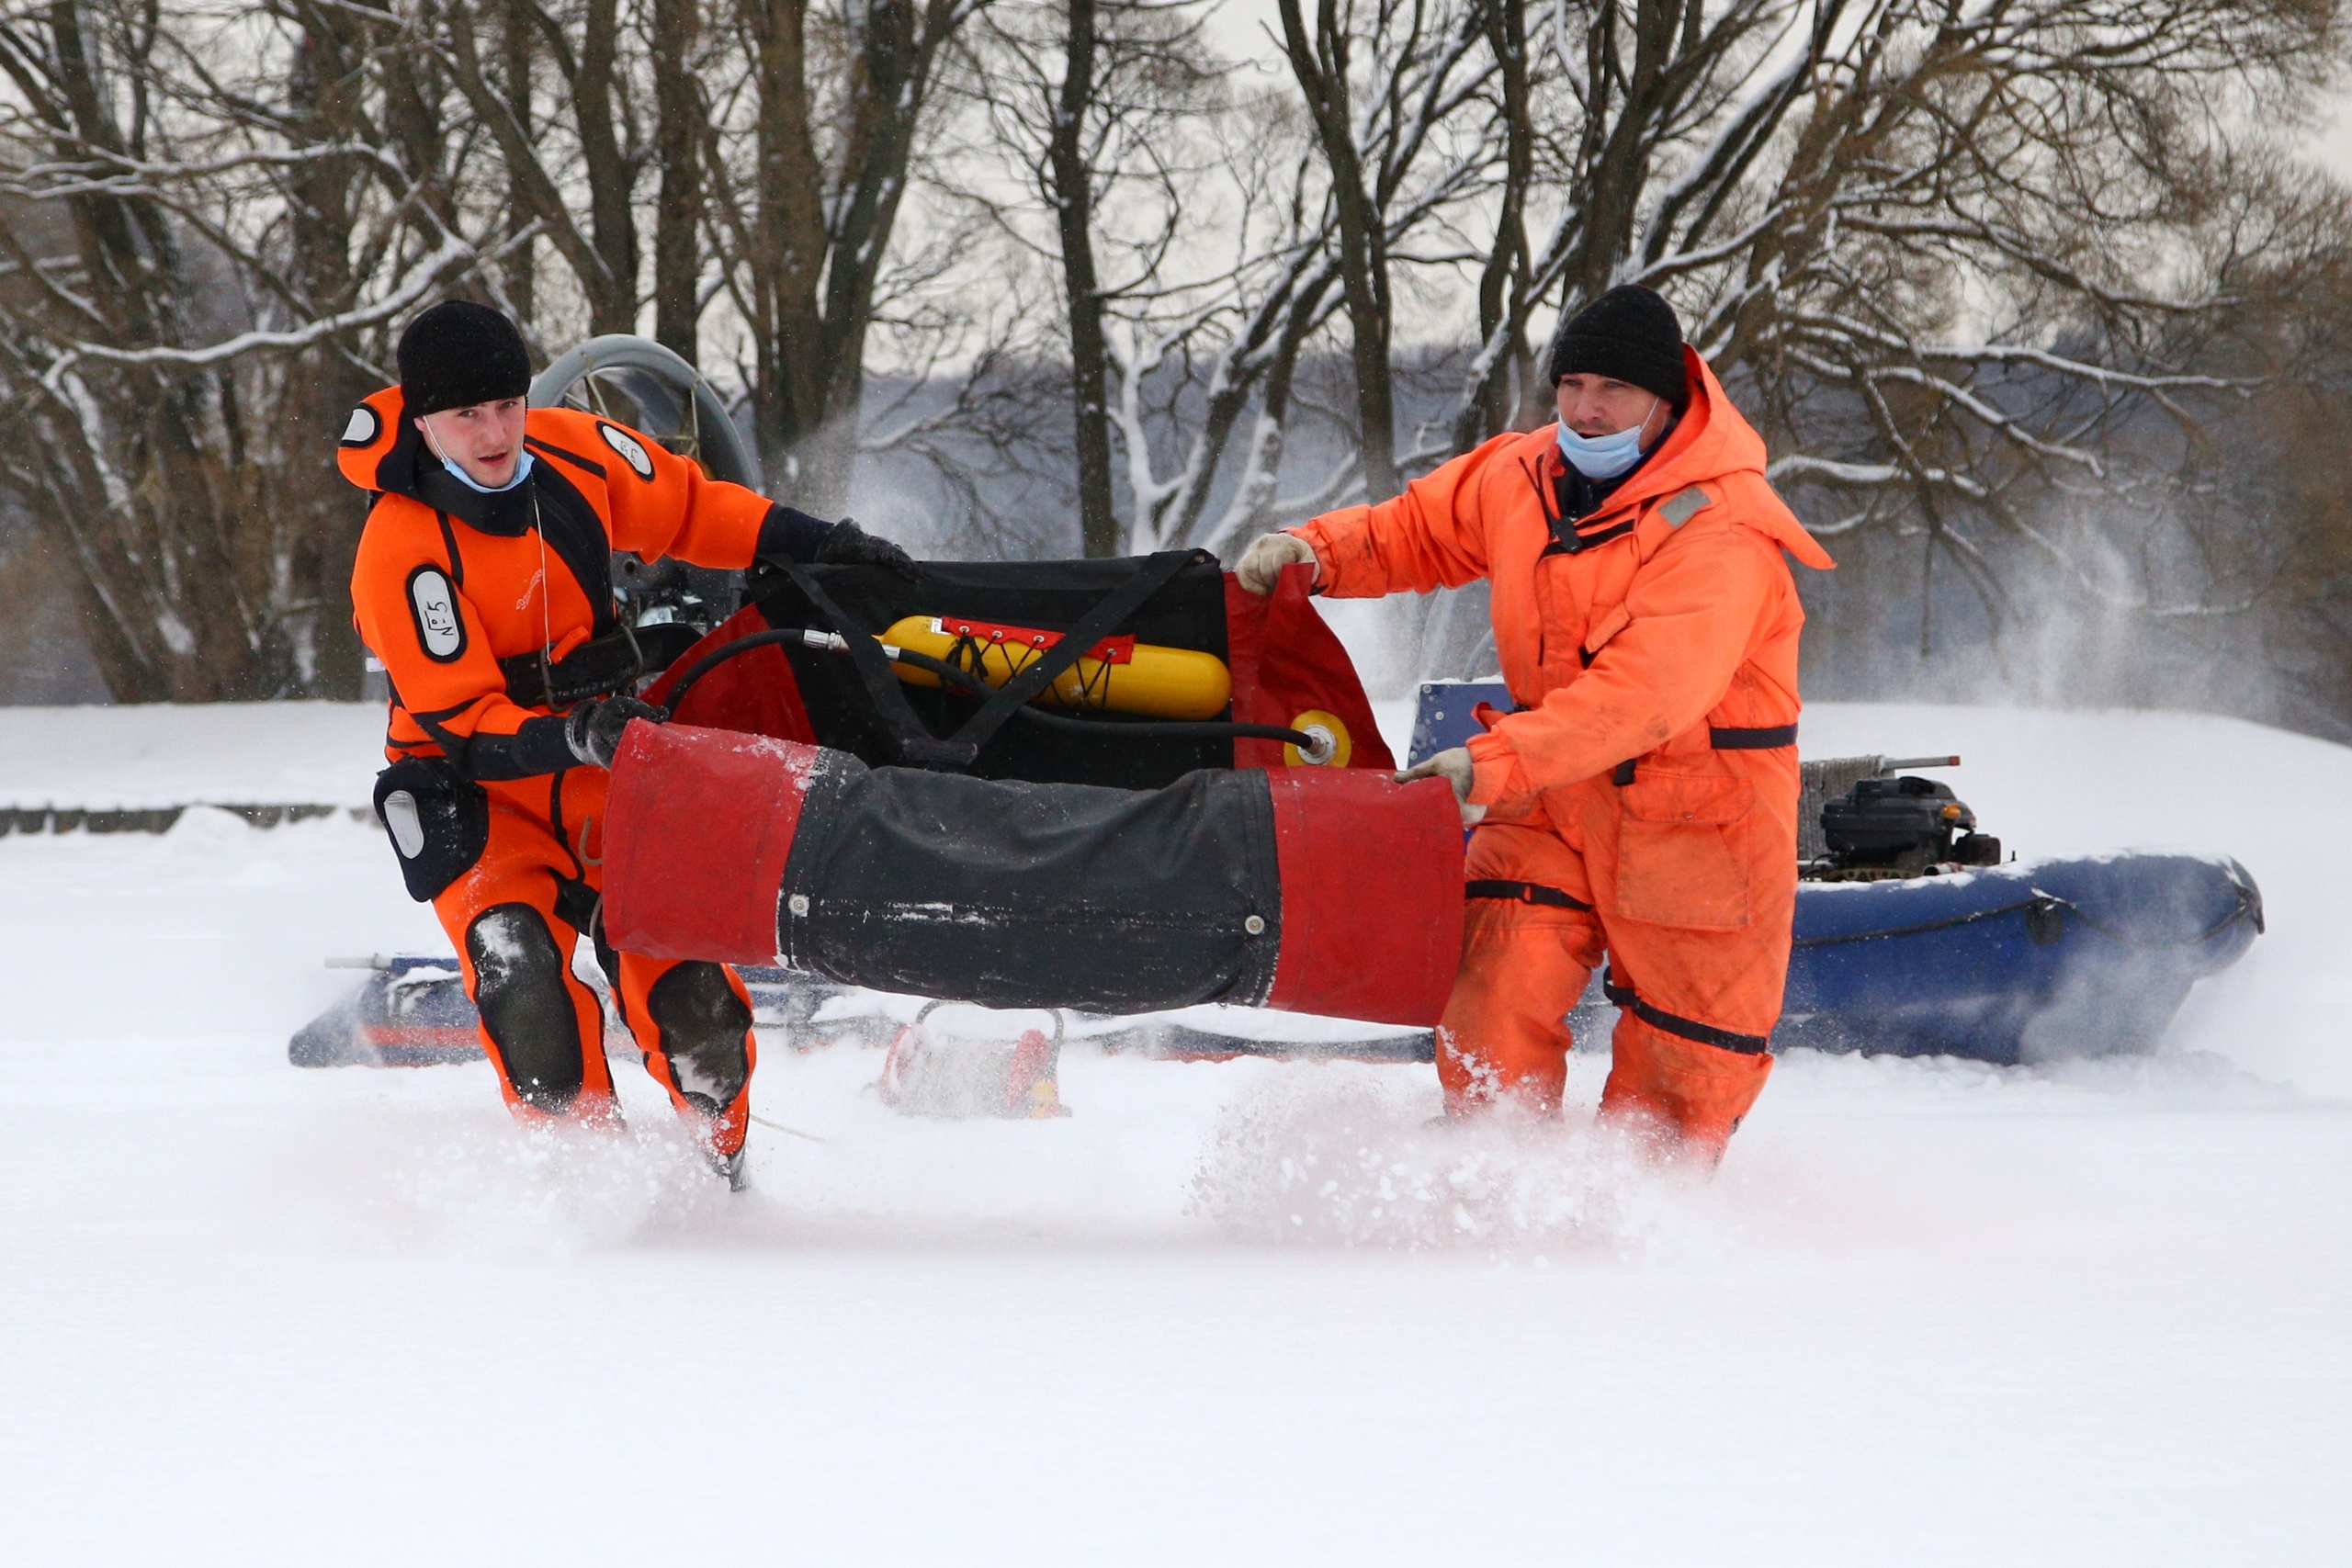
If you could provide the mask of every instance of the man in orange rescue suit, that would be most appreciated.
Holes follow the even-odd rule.
[[[357,627],[392,684],[388,757],[375,794],[412,896],[430,902],[460,957],[505,1099],[519,1119],[609,1122],[616,1114],[596,997],[571,973],[577,936],[589,934],[649,1069],[702,1135],[715,1167],[740,1189],[754,1051],[747,991],[730,968],[613,953],[596,922],[606,772],[628,722],[661,714],[628,694],[647,671],[616,615],[609,558],[616,548],[726,569],[765,559],[862,562],[912,572],[904,552],[846,521],[831,525],[721,481],[635,432],[580,411],[526,408],[530,360],[516,327],[489,308],[449,300],[417,316],[397,345],[401,380],[354,409],[341,443],[342,473],[374,496],[351,583]]]
[[[1782,551],[1816,569],[1833,564],[1765,481],[1765,448],[1653,290],[1612,288],[1566,323],[1550,360],[1559,421],[1536,432],[1498,435],[1376,505],[1342,509],[1255,543],[1238,569],[1244,585],[1265,592],[1285,564],[1312,563],[1321,592],[1361,597],[1490,581],[1496,645],[1517,711],[1399,777],[1445,776],[1456,791],[1470,836],[1464,953],[1438,1036],[1438,1064],[1450,1114],[1505,1100],[1556,1114],[1565,1085],[1568,1013],[1605,954],[1607,994],[1621,1009],[1601,1113],[1713,1162],[1769,1076],[1768,1039],[1781,1010],[1795,897],[1799,604]]]

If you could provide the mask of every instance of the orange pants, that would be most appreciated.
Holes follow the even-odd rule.
[[[1762,1089],[1772,1065],[1765,1042],[1778,1018],[1789,955],[1794,886],[1793,843],[1778,875],[1757,872],[1783,859],[1770,823],[1755,846],[1739,838],[1731,855],[1707,846],[1721,873],[1699,858],[1697,875],[1736,876],[1750,883],[1732,903],[1746,923],[1680,927],[1623,915],[1619,874],[1627,856],[1648,851],[1642,835],[1619,832],[1623,803],[1607,779],[1550,794],[1552,811],[1474,829],[1465,870],[1475,896],[1467,907],[1462,962],[1438,1034],[1438,1065],[1449,1112],[1458,1114],[1507,1100],[1544,1115],[1559,1111],[1572,1038],[1566,1019],[1606,955],[1611,998],[1623,1009],[1612,1037],[1613,1061],[1600,1100],[1603,1117],[1667,1133],[1710,1158],[1716,1158]],[[1702,899],[1701,918],[1728,921],[1722,898]],[[1606,834],[1604,852],[1588,855],[1583,845]]]
[[[697,1122],[716,1154],[729,1156],[741,1148],[748,1125],[748,1085],[756,1061],[749,996],[739,976],[726,964],[654,959],[611,950],[598,923],[606,772],[583,767],[550,776],[485,784],[491,797],[489,841],[480,860],[433,900],[435,913],[461,958],[468,987],[481,1015],[480,1034],[510,1108],[523,1120],[609,1121],[616,1114],[614,1089],[603,1047],[603,1010],[594,992],[571,973],[571,959],[580,935],[589,934],[649,1071],[682,1113]]]

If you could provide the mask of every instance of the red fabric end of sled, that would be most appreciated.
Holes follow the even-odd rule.
[[[676,724],[657,726],[640,720],[628,725],[613,763],[607,804],[602,911],[606,938],[620,951],[651,957],[765,964],[776,959],[777,900],[809,774],[820,753],[816,748],[789,741]]]
[[[1267,1005],[1287,1010],[1408,1026],[1434,1027],[1442,1015],[1459,960],[1464,916],[1464,840],[1453,791],[1442,779],[1400,785],[1382,774],[1357,769],[1275,768],[1268,771],[1283,894],[1280,956]]]
[[[772,645],[747,651],[720,664],[696,682],[673,717],[685,724],[760,735],[813,745],[818,741],[802,701],[789,660],[780,647]],[[647,702],[666,705],[669,692],[682,674],[716,649],[739,637],[772,629],[756,605],[747,605],[686,650],[643,694]]]
[[[1342,720],[1351,734],[1350,769],[1394,772],[1396,765],[1381,735],[1349,654],[1310,601],[1313,569],[1301,562],[1284,569],[1272,593],[1262,596],[1248,592],[1230,572],[1225,576],[1228,665],[1233,682],[1232,712],[1234,722],[1290,727],[1302,713],[1319,709]],[[1281,768],[1286,764],[1282,741],[1238,739],[1234,744],[1236,768]]]

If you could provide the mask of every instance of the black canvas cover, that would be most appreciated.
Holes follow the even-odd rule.
[[[1265,772],[1196,771],[1157,791],[976,779],[897,767],[873,769],[829,751],[809,781],[778,899],[778,951],[789,965],[848,984],[1004,1007],[1076,1007],[1119,1013],[1216,1000],[1255,1006],[1270,994],[1280,948],[1283,893]]]

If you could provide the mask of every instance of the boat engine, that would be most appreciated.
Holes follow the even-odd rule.
[[[1916,776],[1861,778],[1847,794],[1826,802],[1820,818],[1827,854],[1810,873],[1815,880],[1886,880],[1934,874],[1941,869],[1997,864],[2002,853],[1999,839],[1979,832],[1973,813],[1945,784]]]

